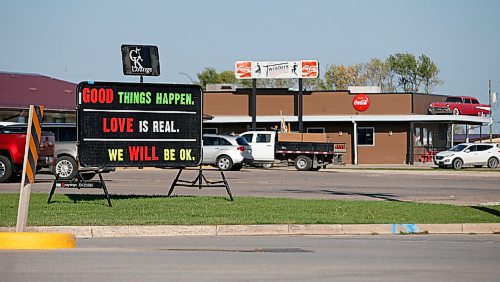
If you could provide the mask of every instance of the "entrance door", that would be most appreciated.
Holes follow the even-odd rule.
[[[274,133],[262,133],[258,133],[254,134],[254,139],[251,145],[252,147],[253,156],[255,160],[264,161],[274,161]]]

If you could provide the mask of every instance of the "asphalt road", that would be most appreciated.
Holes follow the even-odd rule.
[[[68,281],[264,281],[498,281],[500,270],[498,266],[500,255],[500,237],[496,235],[415,235],[411,236],[321,236],[186,237],[91,239],[78,240],[78,248],[70,250],[42,251],[0,251],[0,281],[35,281],[39,282]]]
[[[490,171],[465,170],[460,171],[446,170],[383,170],[377,171],[367,170],[329,169],[316,172],[300,172],[293,169],[281,168],[267,170],[251,168],[245,168],[238,172],[230,171],[225,173],[232,192],[234,196],[282,197],[293,198],[379,200],[446,203],[460,205],[476,205],[484,203],[500,202],[500,171]],[[119,169],[115,172],[103,175],[111,195],[124,194],[157,195],[166,195],[178,171],[174,169],[154,169],[148,168],[143,170],[135,169]],[[227,196],[225,188],[206,188],[176,187],[173,195],[210,195]],[[55,177],[47,174],[39,174],[31,192],[49,192],[53,181]],[[96,189],[58,189],[55,193],[83,193],[102,194],[102,190]],[[0,183],[0,192],[19,192],[19,182]],[[208,180],[220,180],[220,172],[209,169],[204,172]],[[184,170],[180,179],[193,180],[196,176],[197,170]]]

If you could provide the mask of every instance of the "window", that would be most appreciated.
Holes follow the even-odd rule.
[[[361,127],[357,128],[357,133],[358,145],[373,146],[374,146],[374,128],[372,127]]]
[[[66,128],[60,128],[59,130],[58,141],[76,141],[77,139],[77,135],[76,128],[74,127],[68,127]]]
[[[325,133],[325,128],[321,127],[311,127],[307,128],[307,133]]]
[[[471,99],[465,99],[465,103],[469,104],[473,103],[471,101]]]
[[[12,133],[18,134],[16,133],[22,133],[26,134],[27,130],[26,127],[10,127],[8,126],[1,129],[0,128],[0,133],[5,133],[3,134]]]
[[[252,143],[253,134],[245,134],[242,136],[248,143]]]
[[[478,100],[474,99],[471,99],[472,104],[479,104]]]
[[[449,102],[462,103],[462,98],[456,97],[448,97],[446,100],[446,102]]]
[[[242,137],[238,137],[237,139],[236,137],[236,141],[238,145],[243,145],[248,146],[249,144],[246,139]]]
[[[485,151],[490,149],[494,147],[491,145],[477,145],[477,151]]]
[[[215,138],[214,143],[214,145],[224,145],[222,146],[232,145],[229,141],[223,138]]]
[[[203,137],[203,145],[206,146],[213,146],[215,142],[215,137]]]
[[[67,127],[47,126],[42,125],[42,129],[45,131],[49,131],[53,133],[55,138],[56,142],[65,141],[69,141],[76,142],[77,138],[77,131],[76,127]]]
[[[218,133],[218,129],[216,128],[203,128],[203,134],[216,134]]]
[[[422,146],[422,142],[421,129],[420,127],[416,127],[415,130],[415,145],[418,146]]]
[[[269,134],[257,134],[256,141],[256,143],[269,143],[271,139],[271,135]]]

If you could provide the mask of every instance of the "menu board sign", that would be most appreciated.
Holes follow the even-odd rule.
[[[81,164],[86,166],[145,167],[187,167],[199,165],[201,161],[202,119],[202,89],[197,85],[132,83],[98,82],[81,82],[77,87],[78,158]]]

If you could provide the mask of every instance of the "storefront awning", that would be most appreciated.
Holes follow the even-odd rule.
[[[465,124],[486,125],[491,123],[491,117],[484,117],[461,115],[330,115],[326,116],[310,115],[306,115],[302,117],[304,122],[442,122],[458,124]],[[253,119],[249,116],[214,116],[213,120],[206,120],[205,123],[251,123]],[[279,122],[283,119],[287,122],[298,122],[298,116],[257,116],[256,121],[261,123],[270,122]]]

